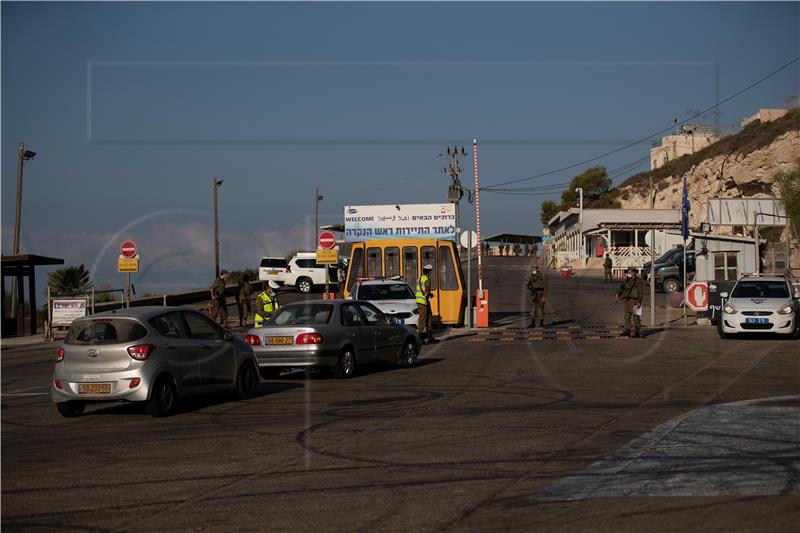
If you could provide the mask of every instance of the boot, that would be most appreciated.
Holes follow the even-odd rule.
[[[631,334],[630,330],[624,330],[622,334],[623,337],[627,337],[630,338]]]
[[[640,331],[639,329],[636,329],[634,333],[634,338],[641,338]]]
[[[540,319],[540,327],[544,328],[544,320],[542,319]]]

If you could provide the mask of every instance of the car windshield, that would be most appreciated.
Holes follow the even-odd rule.
[[[273,325],[287,326],[300,325],[322,325],[328,323],[332,314],[333,306],[329,304],[313,303],[288,305],[279,309],[278,311],[269,323]]]
[[[681,253],[681,249],[671,249],[665,253],[657,259],[656,258],[656,263],[667,263],[672,261],[675,257],[680,257]]]
[[[365,285],[361,286],[358,292],[358,299],[365,300],[395,300],[414,299],[414,296],[409,287],[402,283],[397,283],[393,284],[385,284]]]
[[[65,340],[65,344],[84,345],[127,343],[143,338],[148,334],[147,329],[137,322],[130,320],[98,318],[94,319],[76,321],[72,324]]]
[[[789,298],[789,292],[786,283],[779,281],[764,281],[755,280],[751,281],[740,281],[733,290],[731,298]]]

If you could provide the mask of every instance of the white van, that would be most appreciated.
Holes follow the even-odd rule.
[[[259,280],[264,281],[274,281],[280,284],[283,283],[288,272],[286,259],[282,257],[262,257],[259,269]]]
[[[316,262],[316,252],[299,252],[291,258],[287,266],[287,271],[282,281],[287,286],[292,286],[297,288],[300,292],[307,293],[311,292],[315,286],[324,286],[325,282],[326,272],[328,272],[329,286],[335,288],[338,284],[338,270],[337,265],[318,265]]]

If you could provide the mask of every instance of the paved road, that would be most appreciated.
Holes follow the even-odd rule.
[[[709,328],[664,328],[641,340],[564,338],[534,340],[514,329],[524,322],[522,288],[528,261],[499,258],[487,262],[487,281],[495,303],[493,319],[507,327],[491,335],[454,337],[424,350],[418,368],[367,368],[350,382],[299,373],[261,384],[258,397],[241,403],[224,394],[188,401],[176,417],[153,420],[138,405],[94,406],[80,419],[62,419],[45,395],[55,347],[18,347],[2,351],[2,524],[4,531],[324,530],[575,531],[797,531],[800,516],[800,359],[797,342],[769,338],[723,341]],[[552,278],[549,321],[552,331],[592,330],[591,326],[618,327],[621,310],[609,301],[614,289],[598,280]]]

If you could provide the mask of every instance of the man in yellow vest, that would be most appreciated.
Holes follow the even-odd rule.
[[[426,344],[438,342],[433,336],[431,331],[432,319],[430,300],[434,296],[432,292],[429,275],[433,269],[432,265],[428,264],[423,267],[423,275],[417,280],[416,293],[416,301],[418,308],[419,315],[418,324],[418,333],[422,342]]]
[[[261,328],[264,322],[270,319],[272,315],[279,307],[278,299],[275,291],[278,287],[277,282],[270,280],[264,290],[256,296],[255,324],[255,328]]]

